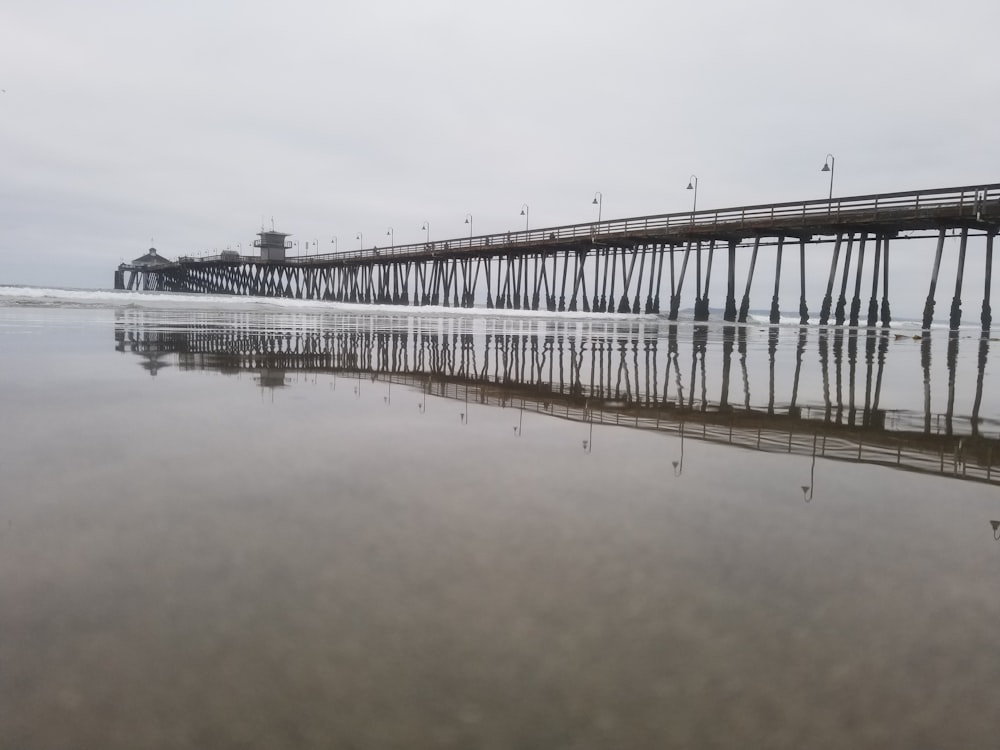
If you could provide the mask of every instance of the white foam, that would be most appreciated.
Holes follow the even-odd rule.
[[[192,293],[67,289],[21,286],[0,286],[0,305],[18,306],[142,308],[150,309],[237,310],[279,310],[319,312],[400,313],[434,316],[490,316],[570,319],[574,318],[615,320],[644,318],[649,316],[620,313],[558,312],[507,309],[461,308],[438,306],[401,306],[378,304],[358,304],[297,299]]]

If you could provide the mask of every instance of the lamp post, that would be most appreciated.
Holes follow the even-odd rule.
[[[829,172],[830,177],[829,180],[829,188],[828,201],[832,201],[832,194],[834,174],[835,159],[832,154],[827,154],[825,162],[821,169],[822,172]]]
[[[356,237],[360,242],[360,249],[363,249],[363,232],[359,231]]]
[[[336,254],[337,250],[338,239],[336,235],[332,235],[331,243],[334,247],[333,248],[334,254],[335,252]]]
[[[318,238],[314,238],[313,243],[315,251],[318,256],[319,253],[319,249]]]
[[[300,254],[299,251],[299,243],[297,240],[292,242],[295,249],[295,253],[297,257]]]
[[[528,204],[524,203],[522,206],[520,214],[521,216],[525,216],[525,231],[527,232],[529,228],[529,222],[530,212]]]
[[[472,226],[472,217],[471,212],[470,214],[466,214],[465,218],[465,222],[469,227],[469,236],[471,241],[473,231]]]
[[[429,229],[430,225],[429,221],[425,220],[421,228],[421,229],[426,231],[426,241],[429,245]]]
[[[596,191],[592,204],[598,206],[598,224],[601,220],[602,205],[603,201],[603,195],[600,191]]]
[[[386,235],[390,237],[390,249],[394,249],[394,231],[392,227],[389,227],[386,233]]]
[[[692,174],[689,179],[689,183],[686,189],[689,190],[693,190],[692,223],[696,212],[697,199],[698,181],[697,176]]]

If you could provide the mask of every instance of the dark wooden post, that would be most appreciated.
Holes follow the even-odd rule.
[[[888,327],[891,319],[888,297],[889,275],[889,236],[883,237],[883,285],[881,307],[881,323],[883,327]]]
[[[878,306],[877,299],[879,276],[880,260],[883,237],[880,235],[876,235],[873,275],[871,296],[869,302],[867,321],[867,327],[874,327],[878,319]]]
[[[863,232],[859,244],[858,262],[854,295],[851,305],[849,325],[853,327],[857,326],[859,322],[860,307],[861,303],[860,299],[865,247],[868,234]]]
[[[848,233],[848,242],[842,274],[842,279],[840,292],[835,311],[835,323],[839,326],[845,322],[846,292],[849,276],[854,237],[853,233]]]
[[[727,294],[724,315],[725,322],[736,322],[737,312],[735,297],[735,254],[737,242],[734,240],[730,240],[728,246],[727,288]]]
[[[987,333],[990,329],[992,320],[990,299],[991,291],[992,260],[993,252],[994,232],[989,232],[986,237],[986,257],[984,297],[982,305],[981,318],[982,330]]]
[[[923,330],[929,330],[931,325],[935,304],[935,294],[942,255],[947,229],[942,228],[939,233],[938,241],[929,289],[925,304],[923,313],[922,326]]]
[[[779,296],[780,278],[784,236],[780,235],[778,239],[774,287],[770,311],[770,317],[769,319],[771,324],[776,324],[780,322],[779,302],[778,300]]]
[[[738,322],[745,323],[747,318],[750,302],[750,293],[760,242],[760,236],[754,238],[754,244],[751,257],[744,294],[742,299],[738,316]]]
[[[968,236],[968,228],[963,228],[961,233],[957,273],[955,289],[950,312],[950,329],[954,330],[959,327],[961,320],[961,297],[963,281],[965,260]]]
[[[835,280],[837,265],[843,237],[843,233],[838,233],[836,239],[830,269],[827,287],[821,306],[820,317],[820,325],[824,326],[828,324],[832,305],[832,293]]]
[[[804,325],[808,324],[809,317],[808,308],[806,300],[805,281],[805,240],[801,238],[799,242],[800,246],[799,258],[800,262],[800,300],[799,304],[800,324]]]

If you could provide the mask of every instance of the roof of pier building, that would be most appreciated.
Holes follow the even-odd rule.
[[[156,249],[151,246],[146,254],[135,259],[130,263],[135,266],[156,267],[169,265],[173,265],[173,262],[159,255]]]

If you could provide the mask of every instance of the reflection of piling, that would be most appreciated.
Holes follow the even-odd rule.
[[[953,434],[953,421],[956,379],[957,360],[959,345],[958,332],[952,329],[949,333],[947,353],[948,385],[948,396],[945,416],[946,426],[946,434],[949,435]]]
[[[468,423],[470,403],[520,405],[525,409],[573,418],[582,402],[599,422],[672,431],[684,420],[703,437],[765,450],[780,444],[789,452],[800,452],[819,428],[823,456],[829,440],[856,440],[851,459],[915,466],[935,462],[941,472],[991,481],[992,456],[1000,454],[1000,442],[979,430],[989,338],[980,339],[975,399],[972,407],[971,436],[955,437],[954,400],[959,387],[958,335],[948,337],[948,406],[940,430],[930,431],[930,336],[920,343],[925,383],[924,430],[919,432],[920,411],[896,410],[889,430],[880,403],[889,338],[887,329],[865,331],[864,409],[859,419],[854,409],[856,368],[860,331],[832,331],[838,395],[833,399],[828,354],[829,330],[818,330],[819,364],[823,378],[823,399],[811,405],[807,395],[810,329],[798,329],[791,389],[778,390],[779,364],[792,364],[776,350],[785,346],[779,325],[768,328],[768,407],[751,404],[748,328],[730,325],[714,330],[705,325],[659,328],[654,336],[639,324],[573,323],[547,327],[522,321],[490,322],[486,338],[457,323],[407,324],[407,330],[390,330],[350,318],[346,326],[294,326],[288,331],[199,329],[165,334],[160,330],[136,333],[136,328],[116,325],[115,348],[166,365],[169,353],[178,354],[180,371],[209,368],[232,374],[244,369],[261,374],[260,383],[272,387],[287,384],[286,372],[342,374],[350,377],[355,396],[394,405],[397,384],[416,389],[417,408],[424,414],[429,396],[464,400],[463,425]],[[721,391],[708,393],[707,361],[711,345],[722,346]],[[851,366],[851,417],[844,425],[841,377],[845,334]],[[733,408],[731,386],[733,347],[740,352],[745,409]],[[669,347],[666,372],[660,373],[656,359],[657,342],[664,337]],[[384,381],[385,389],[362,387],[367,379]],[[690,348],[677,346],[688,331],[692,337]],[[679,348],[691,359],[681,364]],[[676,399],[669,398],[676,377]],[[517,435],[523,425],[519,414]]]
[[[726,410],[730,409],[729,398],[731,363],[735,336],[735,326],[728,325],[723,327],[723,358],[722,381],[719,403],[720,410]]]
[[[819,331],[819,358],[822,380],[822,385],[824,404],[824,421],[830,421],[832,413],[832,405],[830,391],[829,358],[828,328],[822,327]]]
[[[931,376],[930,372],[931,358],[931,332],[926,330],[921,341],[921,365],[923,373],[924,397],[924,432],[929,435],[931,431]]]
[[[977,379],[976,390],[972,413],[971,423],[971,427],[973,435],[979,435],[979,416],[982,398],[984,378],[989,349],[989,338],[988,334],[984,332],[980,337],[977,364]]]

